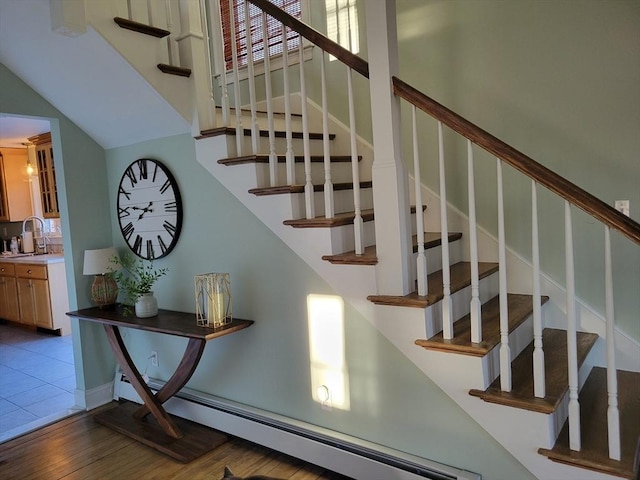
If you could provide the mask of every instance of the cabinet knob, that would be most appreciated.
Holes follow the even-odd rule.
[[[32,274],[32,270],[30,269],[28,269],[27,272],[28,274]]]

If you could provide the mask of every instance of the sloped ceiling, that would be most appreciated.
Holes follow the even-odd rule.
[[[76,37],[68,37],[52,31],[50,13],[49,0],[0,0],[0,61],[34,90],[72,121],[105,149],[128,145],[143,141],[189,132],[190,126],[102,37],[89,27],[86,33]],[[12,130],[5,115],[0,125],[0,140]],[[23,119],[21,127],[30,132],[30,124]]]

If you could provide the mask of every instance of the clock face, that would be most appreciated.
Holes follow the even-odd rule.
[[[181,230],[182,218],[182,207],[180,193],[174,177],[164,165],[153,159],[139,159],[132,163],[125,171],[120,182],[118,192],[118,218],[121,231],[130,249],[138,256],[145,259],[159,259],[169,254],[177,242]]]

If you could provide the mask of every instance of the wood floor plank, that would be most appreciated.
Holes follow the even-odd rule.
[[[262,446],[234,437],[224,444],[187,464],[181,463],[146,446],[95,422],[93,418],[94,414],[116,406],[115,402],[93,412],[85,412],[6,442],[0,445],[0,479],[5,480],[83,480],[96,478],[109,480],[138,479],[215,480],[222,478],[225,466],[229,466],[235,474],[242,476],[252,475],[257,471],[287,479],[307,480],[350,479]]]

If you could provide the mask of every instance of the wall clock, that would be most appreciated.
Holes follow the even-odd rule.
[[[144,259],[157,259],[168,255],[175,246],[180,235],[182,223],[182,205],[178,186],[171,172],[160,162],[156,160],[143,158],[132,162],[123,173],[119,186],[117,200],[118,219],[121,232],[129,248],[138,256]]]

